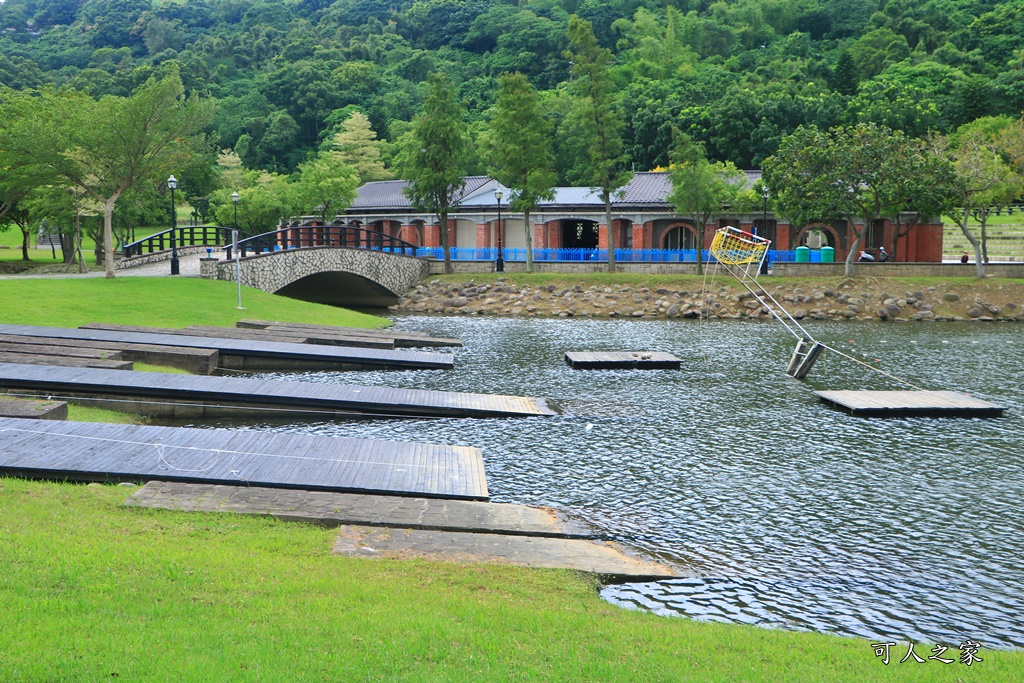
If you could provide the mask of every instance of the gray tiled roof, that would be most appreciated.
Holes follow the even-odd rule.
[[[613,205],[651,205],[668,206],[667,197],[672,189],[671,179],[668,172],[636,172],[626,186],[613,196]],[[387,209],[411,209],[411,202],[402,191],[409,185],[405,180],[369,182],[358,189],[357,197],[348,212]],[[585,206],[602,204],[599,189],[586,187],[556,187],[554,200],[541,202],[541,207],[548,208],[560,206]],[[496,187],[500,185],[485,176],[467,176],[460,198],[467,197],[466,206],[486,206],[494,201],[488,197],[472,195],[490,182]],[[761,175],[760,170],[746,170],[745,175],[745,186],[750,187]],[[505,194],[504,204],[510,199],[511,192],[503,187]]]
[[[408,187],[408,182],[403,180],[392,180],[388,181],[378,181],[366,183],[357,190],[357,196],[350,208],[350,211],[354,209],[408,209],[412,207],[411,201],[404,193],[405,188]],[[471,194],[489,181],[487,176],[467,176],[464,180],[464,187],[458,198]]]

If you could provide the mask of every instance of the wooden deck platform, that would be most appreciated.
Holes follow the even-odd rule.
[[[522,417],[554,414],[541,399],[513,396],[402,389],[385,387],[278,381],[231,377],[196,376],[160,373],[61,368],[0,363],[0,388],[34,392],[57,397],[95,398],[125,402],[121,409],[144,414],[180,417],[207,417],[244,414],[288,417],[290,409],[298,419],[342,415],[413,417]]]
[[[1002,417],[1004,408],[980,399],[961,393],[950,391],[864,391],[844,390],[842,391],[822,391],[814,392],[827,404],[846,411],[853,415],[868,417],[901,417],[922,416],[945,417]]]
[[[0,334],[97,341],[111,341],[190,348],[213,349],[218,351],[222,367],[239,370],[278,369],[351,369],[382,368],[405,369],[451,369],[454,365],[453,355],[420,351],[355,348],[297,343],[289,343],[170,334],[104,330],[78,329],[0,324]]]
[[[565,357],[566,362],[574,369],[679,369],[681,365],[681,360],[672,354],[661,352],[566,352]]]
[[[224,429],[203,429],[47,421],[0,418],[0,474],[38,479],[111,482],[160,480],[348,492],[369,492],[471,500],[487,500],[488,494],[482,458],[478,448]]]
[[[459,339],[434,337],[426,333],[388,328],[375,329],[355,328],[340,328],[335,326],[246,319],[237,322],[236,327],[246,329],[261,329],[313,335],[326,335],[340,334],[376,338],[391,339],[396,347],[460,347],[464,344]]]

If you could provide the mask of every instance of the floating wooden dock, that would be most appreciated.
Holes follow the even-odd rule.
[[[162,480],[346,492],[368,492],[470,500],[487,500],[488,494],[482,456],[478,448],[224,429],[204,429],[46,421],[0,418],[0,474],[36,479],[109,482]]]
[[[566,352],[565,357],[566,362],[574,369],[681,369],[681,360],[670,353],[658,352]]]
[[[310,335],[338,334],[371,338],[391,339],[396,347],[460,347],[464,345],[460,339],[435,337],[426,333],[388,328],[375,329],[357,328],[341,328],[334,326],[245,319],[236,322],[238,329],[258,329]]]
[[[298,343],[289,343],[170,334],[104,330],[59,328],[1,324],[0,334],[96,341],[108,341],[200,349],[213,349],[219,352],[221,367],[239,370],[278,369],[360,369],[377,368],[400,369],[451,369],[455,364],[451,354],[416,351],[356,348]]]
[[[961,393],[950,391],[864,391],[842,390],[840,391],[822,391],[814,392],[827,404],[846,411],[855,416],[872,417],[919,417],[923,416],[944,417],[1002,417],[1004,408],[980,399]]]
[[[44,395],[118,402],[114,408],[142,414],[187,418],[242,415],[306,418],[343,416],[402,417],[522,417],[554,414],[541,399],[513,396],[402,389],[385,387],[265,380],[232,377],[198,376],[144,372],[133,372],[0,363],[0,388],[33,392]]]

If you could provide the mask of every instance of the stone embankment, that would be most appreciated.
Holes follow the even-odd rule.
[[[408,313],[553,317],[597,317],[759,319],[770,317],[770,313],[750,293],[738,286],[717,284],[702,291],[620,285],[522,285],[500,279],[487,283],[456,283],[433,280],[418,285],[407,293],[392,310]],[[798,319],[930,321],[1024,321],[1024,299],[1019,288],[973,288],[961,285],[923,287],[914,291],[894,291],[891,285],[859,279],[844,279],[829,287],[797,283],[773,282],[764,289]]]

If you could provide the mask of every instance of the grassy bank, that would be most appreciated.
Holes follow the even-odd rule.
[[[334,532],[310,526],[229,515],[122,509],[119,505],[132,491],[125,488],[0,480],[0,527],[6,536],[1,560],[0,680],[263,681],[325,680],[362,681],[942,681],[1020,680],[1024,673],[1024,653],[983,651],[984,662],[973,665],[897,664],[905,649],[885,666],[874,655],[868,641],[659,617],[617,608],[602,601],[591,582],[570,572],[397,560],[368,560],[330,556]]]
[[[0,320],[6,323],[74,327],[93,322],[169,327],[179,328],[195,324],[229,326],[244,318],[369,328],[385,326],[388,322],[380,318],[339,308],[288,299],[250,288],[243,289],[243,310],[238,310],[235,283],[192,278],[122,277],[109,280],[103,278],[11,279],[0,281]]]

